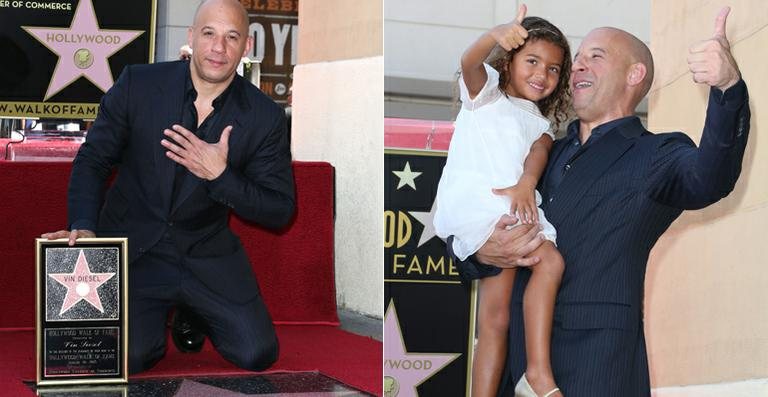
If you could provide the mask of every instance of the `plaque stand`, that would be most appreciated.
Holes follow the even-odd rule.
[[[128,376],[127,361],[128,322],[127,269],[127,238],[87,238],[78,240],[75,246],[68,246],[66,239],[52,240],[36,239],[36,380],[38,386],[54,385],[127,383]]]

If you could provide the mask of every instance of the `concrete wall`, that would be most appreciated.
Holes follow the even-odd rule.
[[[768,252],[764,228],[768,221],[768,145],[761,133],[768,121],[768,114],[763,109],[768,102],[768,78],[764,70],[768,40],[768,9],[762,1],[752,0],[721,1],[689,0],[674,2],[653,0],[651,16],[651,41],[657,72],[649,103],[649,127],[653,131],[677,130],[685,132],[698,143],[701,135],[708,92],[707,87],[693,83],[685,61],[689,45],[712,36],[715,15],[723,5],[730,4],[733,9],[728,19],[727,32],[732,48],[750,92],[752,116],[750,135],[741,177],[734,191],[722,201],[704,210],[684,213],[662,237],[652,253],[646,283],[646,324],[652,381],[654,387],[729,382],[768,377],[768,274],[765,257]],[[766,383],[757,382],[750,390],[754,395],[766,395]],[[725,387],[730,392],[716,395],[736,395],[737,386]],[[753,383],[742,383],[743,388]],[[708,390],[721,390],[714,386]]]
[[[385,15],[385,76],[439,81],[452,81],[459,65],[459,59],[464,50],[485,31],[498,24],[509,22],[517,13],[518,4],[525,3],[528,8],[528,15],[544,17],[557,26],[567,35],[572,46],[577,47],[584,36],[598,25],[610,25],[628,30],[647,42],[649,38],[649,2],[618,2],[607,0],[574,0],[565,2],[552,0],[511,1],[495,0],[426,0],[422,1],[396,0],[386,0],[384,5]]]
[[[335,253],[338,306],[382,319],[383,301],[382,266],[383,260],[383,138],[383,105],[382,0],[302,0],[299,4],[299,34],[298,63],[294,70],[292,148],[295,160],[326,160],[336,167],[336,234]]]
[[[657,388],[652,391],[653,397],[745,397],[768,396],[768,380],[763,379],[751,380],[704,385],[682,386]]]
[[[179,51],[179,47],[187,43],[187,29],[191,25],[195,10],[199,2],[186,0],[157,0],[156,53],[155,62],[174,60],[178,59]]]
[[[528,7],[528,15],[544,17],[557,26],[566,34],[574,52],[588,31],[600,25],[610,25],[624,29],[649,42],[649,23],[650,5],[648,1],[574,0],[568,1],[546,0],[514,1],[506,0],[424,0],[420,1],[398,0],[386,0],[384,6],[385,50],[385,113],[387,117],[399,117],[444,120],[452,120],[457,110],[452,104],[455,74],[459,68],[459,59],[464,50],[485,31],[498,24],[509,22],[517,14],[518,4],[525,3]]]

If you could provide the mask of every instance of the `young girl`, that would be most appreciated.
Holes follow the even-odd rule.
[[[556,386],[549,361],[551,330],[555,299],[564,267],[563,260],[555,246],[555,230],[538,207],[541,199],[535,188],[545,167],[557,125],[565,120],[569,94],[568,85],[571,63],[568,43],[561,31],[544,19],[533,17],[524,18],[526,10],[523,4],[515,21],[494,27],[469,47],[462,56],[460,83],[462,107],[457,118],[448,157],[437,191],[437,212],[433,221],[438,235],[444,238],[454,236],[452,248],[455,255],[462,260],[473,254],[487,241],[503,214],[515,215],[521,224],[539,223],[546,241],[534,253],[541,261],[531,268],[533,273],[525,291],[523,305],[526,341],[527,369],[515,388],[515,396],[562,396]],[[468,277],[481,277],[478,322],[479,333],[472,376],[472,397],[495,396],[506,357],[511,292],[516,270],[485,267],[485,273]],[[495,50],[503,54],[490,65],[483,62]],[[545,115],[554,121],[553,129]],[[468,269],[460,269],[464,278]]]

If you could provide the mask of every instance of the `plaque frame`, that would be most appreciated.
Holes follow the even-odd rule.
[[[129,384],[100,384],[98,385],[87,385],[55,386],[47,386],[36,390],[37,395],[40,397],[54,396],[55,397],[72,397],[93,396],[97,395],[102,397],[107,396],[111,396],[128,397]]]
[[[68,246],[68,239],[48,240],[39,237],[36,241],[35,268],[35,304],[36,382],[37,386],[66,385],[123,384],[128,382],[128,307],[127,238],[79,238],[74,246]],[[61,349],[52,354],[48,342]],[[68,288],[61,280],[65,275],[70,283]],[[56,360],[58,365],[46,365]],[[83,273],[78,273],[78,265]]]
[[[451,386],[458,390],[457,385],[443,383],[446,378],[455,381],[462,377],[464,392],[460,395],[469,397],[471,393],[475,340],[477,332],[478,281],[474,280],[470,285],[464,285],[457,274],[445,277],[425,276],[418,272],[416,276],[394,275],[392,269],[394,252],[414,257],[428,255],[435,252],[439,254],[446,252],[445,243],[427,240],[421,247],[416,242],[419,238],[414,231],[408,242],[399,247],[393,238],[392,246],[387,247],[385,222],[384,271],[384,309],[386,313],[390,303],[397,307],[400,324],[408,323],[412,334],[414,329],[433,328],[436,320],[443,320],[451,323],[452,333],[467,332],[466,337],[459,338],[461,343],[449,343],[456,346],[455,350],[439,349],[436,343],[449,344],[441,336],[430,336],[428,342],[416,335],[405,336],[401,334],[402,339],[408,338],[415,343],[406,345],[409,352],[415,351],[431,353],[461,353],[460,357],[456,358],[456,364],[450,363],[435,373],[432,377],[441,379],[425,379],[416,386],[420,388],[430,381],[433,395],[438,388]],[[388,162],[392,156],[405,156],[413,168],[416,161],[432,162],[436,158],[446,159],[448,152],[443,150],[385,147],[385,197],[384,210],[399,213],[408,213],[412,210],[428,212],[435,197],[436,187],[442,173],[443,163],[438,167],[438,171],[421,167],[422,177],[431,179],[418,181],[420,189],[411,191],[411,197],[407,199],[399,199],[393,204],[393,196],[398,189],[387,190],[386,186],[394,186],[386,181],[391,175]],[[415,314],[424,314],[419,308],[424,306],[419,302],[431,302],[438,301],[451,307],[449,316],[436,314],[432,317],[409,316],[404,308],[409,307]],[[450,365],[457,366],[450,376],[439,372],[444,370],[451,371]],[[383,376],[387,374],[386,363],[383,369]],[[461,360],[467,361],[464,366],[459,367]],[[405,201],[415,206],[403,206]],[[435,244],[440,247],[436,252]],[[409,259],[405,259],[405,264],[409,263]],[[462,351],[457,347],[463,345]]]

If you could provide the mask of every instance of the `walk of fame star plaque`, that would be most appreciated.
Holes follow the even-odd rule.
[[[0,116],[25,118],[80,119],[96,119],[101,97],[111,88],[126,66],[134,64],[145,64],[154,62],[157,0],[114,1],[110,0],[59,0],[55,1],[0,1],[1,20],[0,32]]]
[[[120,383],[127,382],[127,303],[127,238],[90,238],[78,240],[76,246],[68,246],[67,240],[36,239],[36,333],[37,385]]]
[[[471,388],[471,369],[475,328],[476,287],[462,284],[453,259],[448,256],[445,243],[436,233],[433,222],[437,206],[435,199],[438,185],[446,159],[446,153],[440,151],[385,149],[384,248],[384,290],[385,306],[384,329],[384,397],[449,396],[469,396]]]

